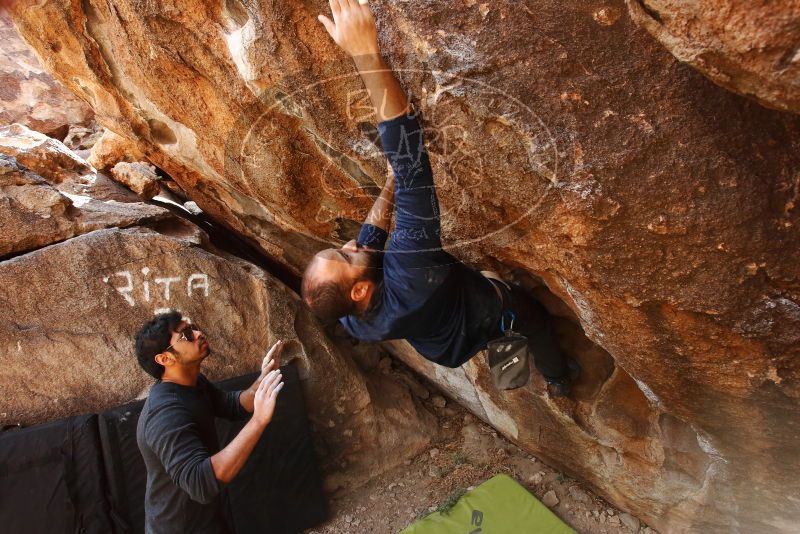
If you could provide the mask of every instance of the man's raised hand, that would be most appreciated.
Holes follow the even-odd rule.
[[[271,420],[273,416],[275,408],[277,396],[283,386],[282,377],[280,370],[273,370],[268,373],[261,382],[256,391],[254,401],[253,419],[259,423],[266,426]]]
[[[254,410],[254,401],[255,395],[263,381],[270,372],[279,369],[280,365],[280,356],[284,345],[283,341],[279,340],[271,347],[262,361],[260,374],[250,387],[241,393],[239,399],[240,403],[245,410],[252,413]]]
[[[333,20],[323,15],[319,15],[318,18],[334,41],[348,54],[352,57],[367,55],[374,55],[380,53],[374,17],[366,1],[362,3],[358,0],[329,0]]]
[[[262,361],[261,372],[262,377],[271,371],[280,367],[280,357],[285,343],[282,340],[278,340],[269,350]]]

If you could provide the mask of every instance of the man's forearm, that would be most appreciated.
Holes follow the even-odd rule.
[[[254,408],[254,404],[255,390],[260,382],[262,377],[259,377],[255,384],[248,389],[241,391],[239,398],[239,402],[243,409],[248,412],[252,414]]]
[[[263,369],[259,376],[249,388],[241,391],[239,398],[239,402],[243,409],[252,414],[254,410],[254,404],[255,394],[261,382],[267,374],[266,370]]]
[[[353,60],[363,80],[377,114],[378,123],[394,118],[404,113],[408,108],[409,103],[405,93],[381,56],[375,20],[367,2],[359,2],[344,0],[330,0],[330,4],[333,20],[321,14],[318,18],[331,37]]]
[[[242,429],[232,441],[223,449],[211,457],[211,462],[214,474],[217,480],[224,483],[230,482],[239,472],[261,436],[267,424],[260,423],[252,418]]]
[[[391,170],[389,175],[380,194],[374,203],[364,222],[382,229],[388,233],[390,227],[393,209],[394,189],[394,179]]]
[[[396,117],[406,112],[410,108],[407,96],[394,75],[379,53],[352,57],[364,83],[376,112],[378,122],[382,122]]]

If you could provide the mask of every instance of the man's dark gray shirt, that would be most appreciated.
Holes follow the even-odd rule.
[[[210,458],[220,450],[214,422],[215,416],[236,419],[250,416],[239,404],[239,392],[223,392],[212,384],[201,374],[196,387],[158,381],[152,388],[141,413],[137,428],[137,442],[147,468],[147,479],[145,499],[146,530],[147,534],[197,534],[229,532],[220,497],[220,485],[214,475]]]

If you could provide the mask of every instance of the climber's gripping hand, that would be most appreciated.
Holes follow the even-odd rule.
[[[323,15],[319,15],[318,18],[334,41],[348,54],[352,57],[375,55],[380,52],[377,35],[375,20],[366,0],[329,0],[333,20]]]

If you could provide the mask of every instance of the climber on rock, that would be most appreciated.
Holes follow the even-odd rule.
[[[542,305],[517,288],[465,266],[442,249],[438,200],[418,115],[412,108],[405,93],[381,56],[374,18],[369,6],[356,0],[330,0],[333,20],[320,14],[319,19],[331,37],[353,60],[374,105],[383,149],[393,171],[367,216],[357,239],[339,248],[327,249],[317,253],[306,269],[302,281],[302,296],[307,305],[323,322],[339,320],[350,335],[371,342],[404,338],[421,354],[432,362],[452,368],[460,366],[489,345],[513,324],[515,330],[528,338],[524,354],[532,353],[537,368],[544,377],[553,396],[567,395],[578,368],[567,363],[554,339],[549,315]],[[396,227],[389,235],[393,207]],[[529,373],[525,355],[525,383]]]

